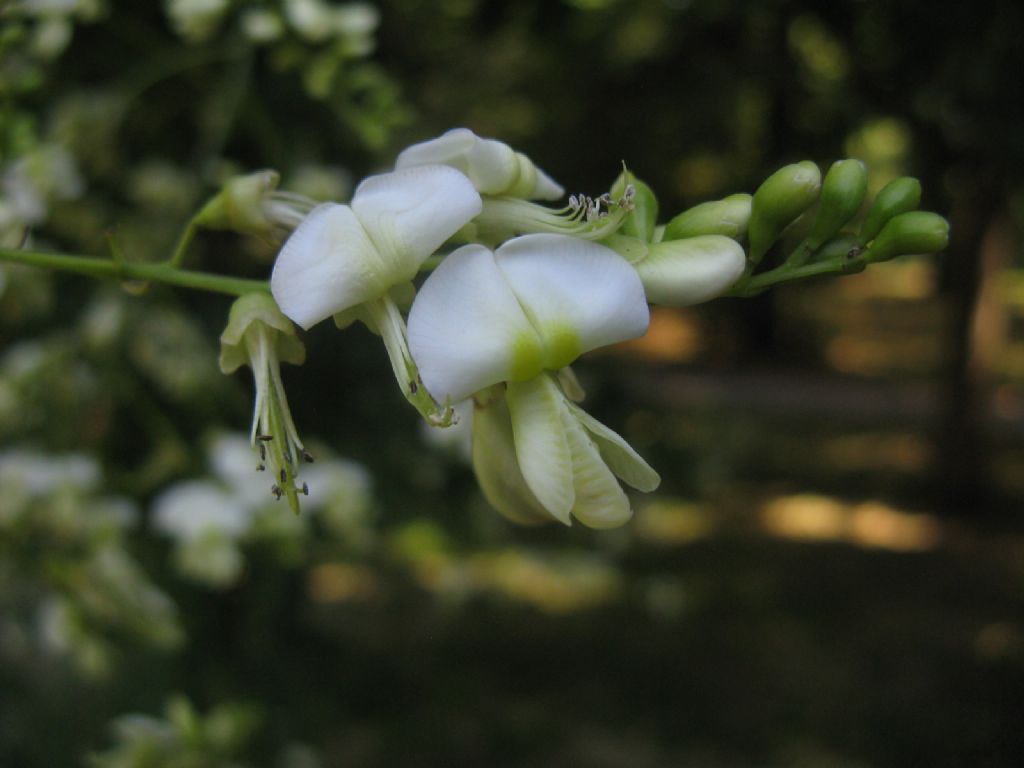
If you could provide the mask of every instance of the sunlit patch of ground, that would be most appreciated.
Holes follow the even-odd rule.
[[[878,501],[858,502],[852,503],[810,493],[776,498],[764,505],[761,515],[762,528],[771,535],[793,539],[843,542],[858,546],[903,551],[922,551],[934,548],[942,541],[943,530],[940,521],[929,515],[904,512]]]

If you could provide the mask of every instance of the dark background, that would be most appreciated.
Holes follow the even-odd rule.
[[[637,517],[621,532],[513,528],[485,506],[465,465],[428,447],[393,387],[384,350],[366,330],[319,327],[306,335],[309,362],[284,374],[302,433],[368,466],[375,479],[374,546],[362,549],[312,535],[286,563],[269,547],[247,546],[245,578],[219,592],[189,584],[173,573],[166,544],[143,528],[125,543],[178,605],[188,641],[172,652],[157,652],[114,634],[116,669],[96,680],[50,660],[28,669],[0,656],[0,765],[66,765],[110,746],[109,719],[133,710],[157,716],[170,692],[182,692],[203,711],[226,701],[255,702],[262,723],[240,759],[251,765],[283,765],[282,745],[307,743],[326,766],[402,765],[799,766],[1018,765],[1024,750],[1020,714],[1024,691],[1024,277],[1020,263],[1024,8],[1017,3],[582,0],[517,2],[383,2],[375,52],[353,57],[291,37],[254,47],[237,33],[233,14],[204,42],[177,38],[157,4],[114,3],[106,15],[78,26],[68,50],[42,67],[38,86],[10,90],[6,116],[35,115],[35,131],[70,146],[89,184],[85,197],[56,205],[38,235],[69,252],[102,253],[112,227],[132,258],[158,259],[225,169],[278,168],[286,180],[299,166],[344,166],[355,180],[389,165],[400,148],[459,125],[508,142],[574,192],[600,193],[626,164],[658,193],[662,221],[698,202],[747,191],[784,163],[858,156],[870,165],[872,190],[902,173],[921,179],[924,207],[950,219],[948,251],[872,267],[862,275],[781,287],[753,300],[724,299],[693,309],[657,311],[646,339],[580,361],[589,410],[629,439],[664,477],[661,490],[636,502]],[[41,310],[28,311],[29,293],[1,297],[0,345],[30,338],[66,340],[61,364],[31,397],[39,416],[5,421],[4,443],[98,456],[111,489],[146,505],[168,484],[203,472],[202,439],[211,429],[247,429],[249,382],[243,375],[167,388],[130,334],[99,356],[73,334],[97,289],[84,279],[47,277]],[[204,343],[171,338],[158,351],[172,368],[196,354],[212,369],[226,301],[155,288],[128,301],[140,318],[158,308],[192,322]],[[190,266],[263,278],[274,252],[225,233],[207,233],[198,240]],[[120,119],[107,134],[87,126],[54,135],[61,105],[113,95]],[[7,535],[0,565],[45,574],[49,545]],[[156,159],[178,174],[174,193],[148,205],[133,191]],[[75,364],[117,373],[113,384],[84,392],[54,383]],[[228,765],[213,762],[124,762],[126,766]],[[312,70],[341,62],[311,88]],[[29,613],[33,597],[6,600]],[[4,151],[18,147],[9,121]]]

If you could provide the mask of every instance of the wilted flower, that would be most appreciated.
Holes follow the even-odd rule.
[[[638,274],[613,251],[592,243],[556,235],[530,235],[511,240],[493,252],[481,246],[465,246],[452,253],[426,281],[412,308],[409,320],[410,346],[426,387],[438,401],[456,402],[474,394],[474,466],[488,500],[510,518],[524,522],[553,518],[568,524],[572,514],[590,527],[610,527],[624,523],[632,512],[615,476],[645,491],[658,485],[658,475],[617,435],[577,408],[558,385],[554,373],[572,363],[584,351],[639,336],[646,330],[649,314]]]

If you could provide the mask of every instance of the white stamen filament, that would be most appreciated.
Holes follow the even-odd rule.
[[[520,199],[501,197],[497,198],[483,197],[483,210],[474,221],[481,235],[489,240],[492,233],[498,241],[510,235],[537,233],[565,234],[587,240],[601,240],[616,232],[633,206],[634,188],[629,184],[622,198],[614,200],[606,193],[595,198],[584,195],[571,195],[568,206],[555,210]]]

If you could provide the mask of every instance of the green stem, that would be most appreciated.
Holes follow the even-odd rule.
[[[862,257],[842,258],[796,266],[783,265],[768,272],[743,278],[732,287],[726,295],[741,297],[749,297],[760,293],[772,286],[784,282],[800,280],[828,274],[850,274],[862,271],[868,262]]]
[[[269,285],[266,281],[229,277],[200,272],[181,270],[168,263],[159,264],[116,262],[111,260],[77,255],[44,253],[15,249],[0,248],[0,262],[17,263],[43,268],[68,271],[97,278],[124,281],[132,280],[159,283],[238,296],[257,291],[269,292]]]
[[[169,265],[175,268],[179,268],[183,263],[187,250],[199,228],[196,222],[199,212],[188,222],[176,245],[172,255],[168,262]]]

